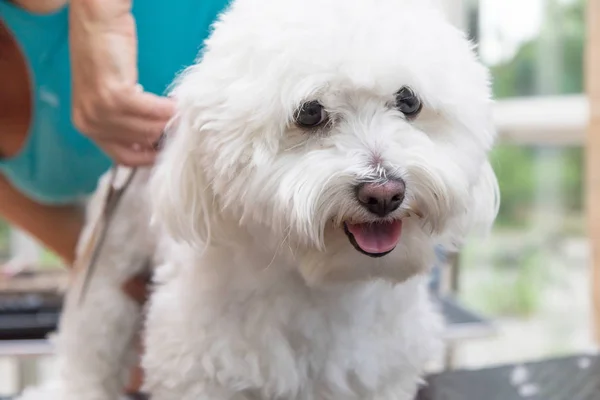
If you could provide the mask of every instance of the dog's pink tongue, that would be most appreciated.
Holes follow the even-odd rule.
[[[392,221],[394,222],[376,223],[352,224],[348,223],[347,227],[349,231],[354,237],[355,241],[362,250],[368,253],[375,254],[379,254],[388,252],[394,249],[397,245],[400,239],[402,227],[402,221]]]

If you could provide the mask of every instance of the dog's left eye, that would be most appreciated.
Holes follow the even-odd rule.
[[[296,114],[295,119],[296,123],[302,127],[310,128],[319,126],[327,120],[327,114],[323,106],[317,101],[311,101],[303,104],[299,109]]]
[[[396,94],[396,108],[404,114],[408,119],[415,118],[419,114],[422,109],[422,103],[420,99],[410,87],[406,86],[400,89]]]

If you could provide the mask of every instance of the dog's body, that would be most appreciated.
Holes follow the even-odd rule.
[[[456,246],[475,223],[491,223],[497,209],[496,182],[486,157],[494,139],[486,70],[478,64],[465,38],[445,21],[432,4],[422,0],[237,0],[218,22],[200,62],[182,74],[172,90],[179,107],[160,161],[153,171],[140,171],[120,204],[85,303],[78,304],[82,273],[69,295],[58,340],[61,380],[51,395],[58,400],[111,400],[117,397],[124,381],[130,340],[141,319],[138,306],[118,290],[124,281],[142,269],[149,255],[154,253],[156,291],[151,297],[146,326],[146,388],[154,400],[365,400],[407,400],[413,397],[426,360],[437,353],[439,322],[428,301],[425,280],[437,245]],[[91,222],[99,211],[105,180],[90,208]],[[81,239],[85,244],[90,233],[89,227]]]
[[[147,390],[159,399],[371,399],[410,399],[413,395],[424,364],[437,350],[437,320],[431,310],[421,280],[415,279],[397,286],[381,281],[358,284],[346,284],[324,289],[308,287],[297,273],[295,264],[272,263],[273,256],[265,252],[261,255],[252,249],[265,243],[258,238],[243,245],[208,250],[203,257],[189,258],[198,268],[180,268],[176,263],[163,267],[176,269],[153,297],[148,318],[147,353],[144,364],[148,371]]]

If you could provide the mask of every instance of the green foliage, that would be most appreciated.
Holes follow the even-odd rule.
[[[539,161],[536,154],[540,148],[536,147],[500,144],[493,151],[491,155],[491,161],[499,181],[501,196],[500,210],[496,224],[500,226],[506,226],[521,227],[526,226],[535,206],[535,198],[537,187],[537,182],[540,178],[537,174],[536,165]],[[558,186],[559,190],[564,194],[564,213],[580,213],[583,208],[584,178],[584,156],[582,147],[560,147],[556,157],[552,162],[559,163],[560,167],[560,175],[553,177],[553,184]]]
[[[45,248],[41,255],[39,263],[39,267],[46,269],[57,269],[55,268],[62,269],[64,266],[64,264],[60,257],[59,257],[53,252]]]
[[[493,77],[493,85],[494,95],[498,98],[522,96],[529,96],[540,94],[540,83],[538,77],[541,72],[539,66],[558,69],[557,82],[551,82],[554,94],[568,94],[581,93],[583,89],[584,76],[583,71],[585,35],[585,5],[583,0],[578,0],[572,3],[562,4],[556,1],[551,2],[551,9],[555,9],[555,21],[547,19],[541,30],[541,35],[521,45],[514,57],[507,61],[490,67]],[[551,54],[552,59],[545,59],[544,48],[549,44],[543,39],[550,34],[558,41],[552,45],[558,52]]]
[[[519,267],[509,273],[497,272],[486,282],[482,282],[479,291],[481,298],[479,302],[487,315],[502,316],[507,315],[525,317],[530,317],[536,314],[542,303],[543,291],[545,280],[541,254],[536,251],[530,251],[520,263]]]
[[[538,312],[543,303],[544,289],[548,287],[550,276],[548,268],[550,255],[540,251],[540,243],[527,243],[527,239],[523,238],[526,243],[520,246],[502,244],[491,250],[491,264],[480,271],[469,287],[461,293],[462,300],[483,314],[496,317],[505,316],[532,317]],[[479,259],[477,254],[463,254],[474,260]],[[473,274],[478,268],[465,273]],[[478,253],[476,249],[470,249],[472,253]],[[475,266],[472,261],[468,265]]]
[[[579,212],[583,210],[584,202],[584,198],[585,157],[583,147],[570,147],[562,149],[564,161],[563,165],[562,176],[563,177],[561,189],[567,194],[566,201],[566,211],[568,212],[572,211]]]
[[[531,148],[518,146],[499,145],[493,151],[491,157],[491,161],[499,181],[501,197],[500,209],[496,224],[499,225],[512,225],[521,226],[525,224],[528,210],[533,200],[535,185],[534,166]]]
[[[555,16],[546,20],[539,36],[523,44],[510,60],[490,67],[492,72],[494,93],[497,98],[528,96],[543,94],[570,94],[582,92],[584,79],[585,2],[581,0],[566,3],[548,0],[550,13]],[[519,146],[499,145],[492,154],[492,162],[499,179],[501,194],[501,207],[497,224],[507,226],[522,226],[526,223],[535,199],[536,183],[536,148]],[[556,183],[566,195],[566,212],[572,211],[579,212],[583,206],[583,152],[581,146],[561,149],[561,157],[555,161],[561,163],[561,175],[556,177]],[[560,72],[551,78],[557,81],[541,85],[539,77],[545,67],[552,68]],[[556,54],[551,54],[551,59],[544,59],[544,46],[548,45],[547,38],[550,34],[556,41],[552,47],[558,50]]]
[[[9,258],[9,224],[0,218],[0,263],[4,259]]]
[[[501,143],[492,151],[491,162],[498,177],[501,194],[501,205],[493,236],[484,243],[477,242],[465,247],[461,253],[461,265],[465,268],[461,281],[461,297],[471,307],[490,316],[530,317],[539,313],[549,292],[556,285],[551,275],[555,273],[566,273],[561,268],[564,257],[558,244],[566,237],[583,236],[584,149],[580,146],[549,148]],[[573,94],[582,92],[584,79],[585,1],[545,0],[548,13],[538,36],[520,46],[511,58],[499,64],[490,66],[494,81],[493,86],[495,98],[543,95]],[[534,216],[538,218],[551,217],[560,221],[560,226],[553,225],[551,231],[529,230]],[[539,204],[549,200],[551,207],[554,199],[544,197],[553,194],[560,194],[559,210],[545,209]],[[555,213],[547,216],[540,211]]]

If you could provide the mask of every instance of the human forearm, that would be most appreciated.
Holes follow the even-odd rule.
[[[144,92],[138,85],[137,54],[137,40],[135,22],[132,12],[132,0],[71,0],[69,10],[69,29],[73,99],[72,108],[74,124],[80,131],[98,144],[116,163],[131,166],[151,165],[155,159],[154,145],[174,112],[174,103],[171,99]]]
[[[5,220],[27,232],[38,240],[45,246],[53,251],[62,258],[67,265],[71,266],[75,258],[75,251],[79,235],[83,225],[85,216],[83,208],[78,206],[49,206],[40,204],[24,196],[9,183],[4,176],[0,175],[0,214]]]

